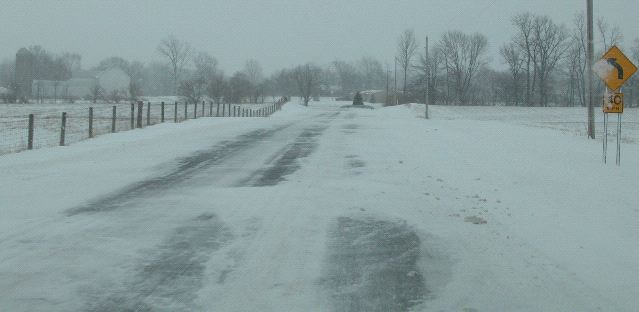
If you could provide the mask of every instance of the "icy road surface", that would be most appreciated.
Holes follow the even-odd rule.
[[[305,108],[291,102],[271,118],[203,118],[178,125],[168,124],[102,137],[63,148],[51,148],[0,157],[0,311],[631,311],[639,305],[637,238],[635,194],[600,200],[592,194],[595,179],[630,184],[639,174],[602,166],[590,152],[599,150],[599,145],[560,132],[492,122],[423,120],[405,106],[370,110],[341,108],[344,103],[320,102]],[[547,151],[565,148],[582,151],[569,162]],[[568,185],[565,198],[552,192],[558,187]],[[628,161],[627,168],[639,168],[636,161]],[[534,146],[520,143],[522,139],[539,143]],[[638,155],[636,147],[629,147],[627,153]],[[607,203],[606,213],[598,208]]]

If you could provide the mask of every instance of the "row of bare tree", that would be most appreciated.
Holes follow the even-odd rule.
[[[488,40],[483,34],[469,34],[457,31],[447,31],[427,53],[421,54],[417,53],[418,43],[413,30],[407,30],[398,38],[396,61],[403,75],[403,86],[400,92],[402,101],[418,101],[423,99],[427,82],[432,102],[440,104],[466,105],[575,106],[585,106],[586,40],[585,18],[583,14],[576,15],[571,28],[556,23],[548,16],[523,13],[512,17],[512,24],[516,31],[514,36],[499,49],[501,60],[508,69],[498,70],[489,67],[487,54]],[[623,45],[623,35],[618,27],[611,26],[600,18],[596,24],[598,32],[597,51],[602,55],[611,45]],[[639,106],[639,78],[633,77],[626,85],[627,102]],[[639,60],[639,37],[629,49],[634,60]],[[598,82],[598,91],[603,92],[603,85]]]

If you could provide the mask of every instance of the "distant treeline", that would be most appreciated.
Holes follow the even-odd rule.
[[[320,65],[309,63],[279,70],[268,76],[264,75],[259,62],[253,59],[246,61],[244,68],[228,75],[221,69],[216,58],[206,52],[194,51],[188,43],[172,36],[161,41],[154,51],[165,58],[163,62],[142,63],[137,61],[129,61],[117,56],[106,58],[91,70],[99,71],[115,67],[122,69],[131,79],[128,89],[116,93],[102,94],[98,85],[86,97],[111,101],[134,100],[142,96],[178,95],[191,102],[197,102],[206,97],[217,102],[238,103],[245,102],[252,103],[263,102],[267,97],[300,96],[306,99],[316,96],[351,97],[358,91],[379,90],[385,95],[375,99],[379,102],[424,102],[428,83],[430,103],[446,105],[578,106],[585,106],[586,40],[586,27],[584,14],[576,14],[569,26],[559,24],[546,16],[522,12],[511,19],[515,35],[500,46],[499,62],[504,69],[496,69],[490,66],[487,51],[489,40],[484,34],[448,31],[439,38],[431,38],[431,45],[427,54],[413,30],[406,30],[397,38],[397,53],[391,61],[383,62],[368,56],[352,61],[337,60],[329,64]],[[67,80],[83,69],[81,65],[82,57],[76,53],[53,54],[38,45],[26,48],[34,57],[32,80]],[[612,45],[618,45],[635,61],[639,61],[639,37],[626,46],[621,30],[600,18],[596,23],[596,55],[600,55]],[[16,59],[0,62],[0,85],[4,90],[1,97],[7,102],[16,101]],[[624,87],[627,106],[639,106],[639,79],[635,76]],[[596,78],[599,93],[603,92],[603,86]]]

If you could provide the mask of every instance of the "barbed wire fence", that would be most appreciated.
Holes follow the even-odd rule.
[[[200,103],[176,102],[145,102],[112,104],[108,103],[84,104],[68,104],[39,106],[34,104],[13,107],[0,117],[0,155],[32,149],[71,144],[98,136],[141,128],[163,123],[179,123],[192,119],[207,117],[267,117],[279,110],[289,100],[282,98],[277,101],[257,104],[240,104],[216,103],[209,101],[204,101]]]

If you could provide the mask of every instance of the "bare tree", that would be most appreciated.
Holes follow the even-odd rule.
[[[94,69],[99,71],[103,71],[114,67],[119,68],[124,71],[127,72],[130,65],[128,61],[120,57],[116,56],[113,56],[103,59]]]
[[[207,89],[207,95],[212,99],[219,105],[222,101],[223,97],[228,87],[228,84],[224,77],[224,73],[220,71],[210,80]]]
[[[500,53],[504,60],[507,65],[508,65],[511,78],[511,83],[509,87],[511,96],[511,100],[513,105],[517,106],[521,104],[520,89],[525,60],[522,52],[517,45],[512,43],[503,45],[500,49]]]
[[[418,45],[414,34],[414,30],[410,29],[406,29],[400,37],[398,41],[397,52],[397,60],[403,71],[404,80],[403,87],[403,92],[405,95],[406,91],[407,79],[408,71],[411,66],[412,60],[416,52],[417,46]]]
[[[195,78],[201,79],[207,84],[214,78],[218,70],[218,62],[216,58],[212,56],[205,52],[200,52],[193,56],[193,64],[195,68],[194,74]]]
[[[62,57],[56,57],[51,65],[51,77],[53,81],[54,93],[54,100],[57,104],[58,95],[58,91],[60,87],[63,83],[62,82],[71,78],[71,68],[67,66],[66,60]]]
[[[444,34],[439,44],[442,54],[445,59],[447,68],[447,72],[454,83],[456,93],[457,103],[464,105],[469,103],[469,92],[471,88],[474,77],[480,68],[485,63],[484,56],[487,45],[487,40],[485,36],[480,34],[469,35],[458,31],[450,31]]]
[[[141,95],[142,95],[142,90],[141,86],[137,82],[132,79],[129,84],[128,88],[128,92],[129,98],[132,102],[136,102]]]
[[[525,59],[526,85],[525,102],[527,106],[530,106],[532,102],[532,98],[535,88],[536,77],[533,72],[535,67],[536,62],[535,55],[536,57],[534,42],[533,26],[534,22],[534,16],[530,13],[517,14],[513,19],[512,22],[516,28],[517,32],[514,39],[514,43],[524,52]],[[531,64],[533,69],[531,72]]]
[[[178,90],[178,94],[186,99],[189,103],[199,103],[205,94],[206,89],[207,85],[206,85],[204,80],[200,78],[192,78],[194,79],[189,79],[181,81]]]
[[[89,96],[94,104],[100,99],[103,97],[104,93],[104,89],[100,86],[99,82],[96,81],[96,82],[92,87],[90,91],[91,92]]]
[[[66,52],[61,55],[61,58],[70,73],[78,71],[81,69],[81,62],[82,58],[80,54],[76,53],[72,53]]]
[[[118,103],[124,99],[125,99],[126,95],[126,92],[127,91],[114,89],[108,95],[108,100],[112,102],[117,104]]]
[[[281,96],[289,96],[294,93],[297,88],[291,70],[286,69],[282,69],[282,70],[272,74],[273,86],[274,91],[273,92],[278,94]]]
[[[357,70],[352,64],[342,61],[335,61],[331,64],[335,71],[336,77],[342,93],[342,95],[352,95],[350,94],[360,87],[358,83],[359,81]]]
[[[304,105],[307,106],[313,93],[316,92],[319,86],[321,71],[321,69],[313,64],[308,63],[297,67],[293,70],[293,75],[297,85],[298,91],[304,102]]]
[[[244,102],[246,97],[250,96],[250,92],[251,88],[250,82],[246,74],[240,71],[235,73],[229,80],[224,97],[224,100],[229,103],[237,103],[239,104]]]
[[[587,44],[585,15],[581,12],[574,16],[573,27],[574,27],[570,36],[570,41],[568,51],[567,63],[569,74],[570,93],[571,101],[574,96],[573,92],[577,94],[578,103],[581,107],[586,105],[586,101],[585,78],[587,65],[586,52]]]
[[[0,64],[0,86],[7,87],[13,82],[15,81],[15,60],[11,60],[8,59],[4,60]]]
[[[413,86],[412,90],[421,96],[425,96],[426,87],[428,87],[430,103],[436,103],[438,99],[437,94],[439,69],[441,68],[441,54],[438,46],[434,45],[429,50],[428,57],[425,52],[419,53],[416,65],[412,66],[417,72],[416,79],[412,82]]]
[[[263,80],[263,73],[262,68],[258,61],[254,59],[249,59],[245,64],[244,71],[250,83],[251,88],[250,102],[257,103],[257,100],[260,95],[260,85]]]
[[[599,18],[596,24],[598,30],[601,37],[602,45],[603,49],[602,53],[608,50],[610,47],[621,44],[623,41],[623,34],[618,26],[611,26],[606,22],[604,18]]]
[[[551,74],[567,50],[567,32],[565,27],[555,24],[548,16],[537,16],[534,22],[534,26],[533,30],[535,38],[535,44],[537,55],[536,59],[537,63],[536,70],[538,71],[539,87],[539,98],[541,106],[547,106],[549,101],[548,96],[550,87],[549,82]]]
[[[187,42],[181,41],[176,38],[172,35],[162,40],[158,46],[157,51],[168,59],[171,68],[171,72],[175,87],[174,91],[177,93],[180,76],[191,55],[191,47]]]
[[[383,67],[381,63],[377,60],[373,58],[368,56],[363,56],[357,64],[363,78],[363,88],[369,90],[380,88],[384,85],[385,81],[385,75]]]

